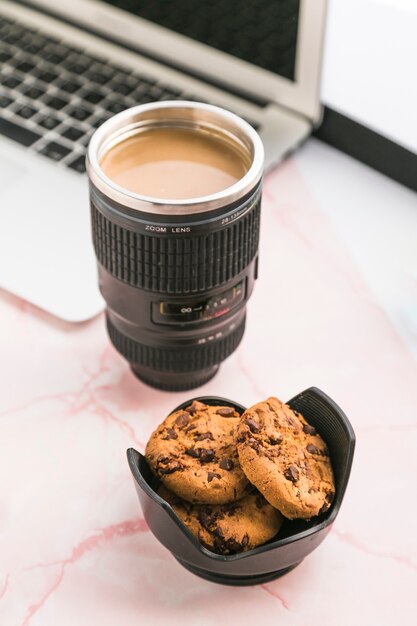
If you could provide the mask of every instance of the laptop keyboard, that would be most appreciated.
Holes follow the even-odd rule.
[[[85,172],[85,155],[89,140],[96,128],[113,115],[135,105],[160,100],[200,100],[199,97],[163,83],[148,74],[136,72],[127,67],[113,64],[105,58],[96,56],[80,48],[67,44],[16,21],[0,15],[0,134],[12,139],[51,160],[60,163],[81,174]]]

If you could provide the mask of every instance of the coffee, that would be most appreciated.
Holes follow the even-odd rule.
[[[230,142],[206,131],[174,127],[160,127],[142,131],[120,142],[108,150],[100,160],[100,165],[105,174],[114,182],[125,189],[138,194],[161,199],[189,199],[212,194],[228,188],[243,177],[249,169],[248,159],[235,143]]]

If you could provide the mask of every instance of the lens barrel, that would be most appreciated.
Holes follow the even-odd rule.
[[[106,319],[109,336],[116,349],[130,364],[134,373],[147,384],[166,390],[186,390],[206,383],[217,372],[220,363],[236,349],[242,338],[245,327],[246,303],[251,294],[257,274],[263,153],[260,139],[250,126],[238,117],[219,108],[192,102],[165,102],[136,107],[112,118],[95,133],[89,147],[87,166],[90,182],[90,201],[93,242],[97,259],[100,289],[107,304]],[[130,194],[107,179],[99,167],[99,157],[110,143],[125,135],[125,129],[149,128],[162,121],[166,124],[228,132],[247,150],[252,164],[244,178],[224,192],[188,201],[162,201]]]

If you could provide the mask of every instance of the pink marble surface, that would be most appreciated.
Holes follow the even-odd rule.
[[[252,624],[264,620],[274,624],[303,625],[414,624],[417,607],[416,479],[417,475],[417,363],[347,249],[345,244],[307,185],[295,161],[291,160],[268,176],[265,186],[261,242],[260,278],[248,307],[248,327],[240,348],[222,366],[219,375],[197,392],[228,396],[248,405],[274,393],[285,400],[310,385],[320,386],[344,408],[357,432],[357,448],[351,479],[339,517],[326,541],[296,569],[278,581],[251,588],[227,588],[201,580],[182,568],[149,531],[141,515],[125,456],[127,446],[141,450],[154,427],[172,408],[191,394],[158,392],[139,383],[108,342],[102,316],[81,325],[67,325],[4,292],[0,296],[1,393],[0,422],[0,624],[4,626],[68,626],[161,624]]]

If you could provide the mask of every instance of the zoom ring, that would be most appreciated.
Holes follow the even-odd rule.
[[[224,284],[236,276],[247,266],[257,253],[259,239],[260,197],[248,212],[231,224],[218,230],[195,236],[165,237],[158,235],[147,235],[138,233],[113,223],[100,212],[92,202],[91,206],[93,242],[98,261],[107,271],[120,280],[133,286],[160,293],[175,294],[188,294],[206,291]]]
[[[238,346],[243,336],[245,327],[245,316],[233,331],[223,338],[219,340],[190,348],[184,347],[179,348],[155,347],[145,345],[125,335],[115,327],[107,315],[107,327],[110,338],[116,350],[132,364],[138,364],[155,370],[173,372],[195,372],[218,364],[229,356]]]

